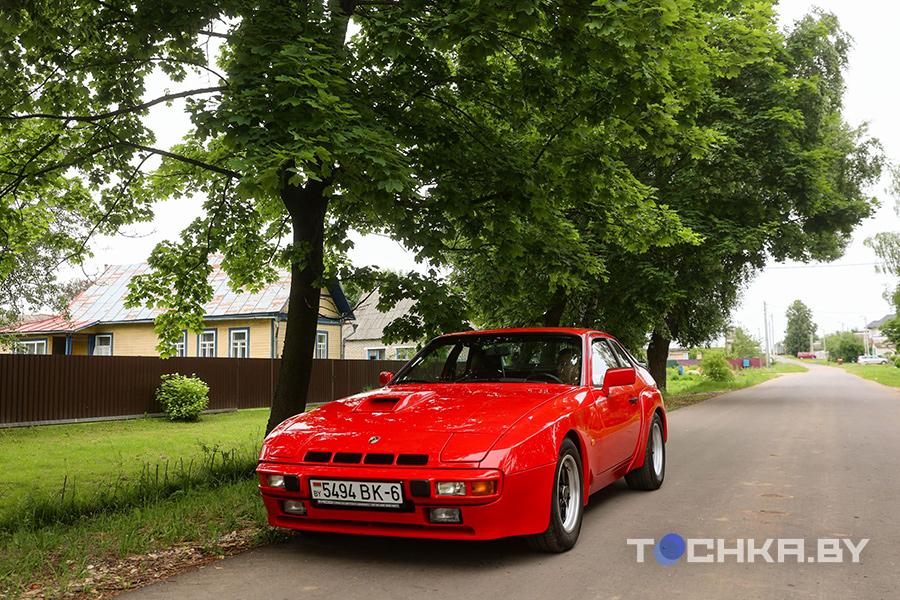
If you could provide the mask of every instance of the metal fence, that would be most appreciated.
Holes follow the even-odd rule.
[[[168,373],[195,374],[210,386],[209,410],[226,410],[270,406],[281,361],[276,359],[190,358],[120,357],[40,355],[0,355],[0,427],[6,426],[124,418],[161,412],[154,396],[162,375]],[[397,371],[404,361],[314,359],[308,401],[312,403],[329,401],[377,386],[379,371]]]

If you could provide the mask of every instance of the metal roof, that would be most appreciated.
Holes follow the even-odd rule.
[[[354,310],[356,329],[345,338],[349,341],[370,340],[382,340],[384,328],[399,317],[406,315],[415,303],[413,299],[402,299],[391,309],[386,312],[380,312],[377,307],[380,298],[378,290],[375,290]]]
[[[151,321],[163,311],[144,307],[126,308],[125,301],[128,291],[128,285],[134,276],[147,272],[150,267],[145,263],[137,264],[108,266],[100,277],[86,290],[74,298],[70,304],[68,320],[59,315],[32,321],[24,321],[7,332],[20,334],[35,333],[55,333],[72,332],[100,323],[113,323]],[[209,279],[214,295],[204,308],[205,318],[246,317],[281,314],[286,313],[290,289],[291,276],[289,271],[280,271],[278,279],[257,292],[236,292],[228,285],[228,276],[221,268],[220,257],[212,257],[213,270]],[[349,306],[338,282],[332,282],[327,288],[341,314],[349,314]]]

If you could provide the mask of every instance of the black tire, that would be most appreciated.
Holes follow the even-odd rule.
[[[662,435],[663,430],[662,421],[658,413],[655,413],[650,425],[643,466],[633,470],[625,475],[625,479],[629,487],[636,490],[649,491],[659,489],[662,485],[665,477],[666,461],[666,450]],[[657,472],[653,466],[654,451],[653,444],[654,428],[658,428],[659,434],[659,444],[662,457],[661,469]]]
[[[577,447],[568,437],[562,442],[556,467],[551,495],[551,507],[550,522],[546,531],[541,534],[534,535],[527,537],[529,545],[533,550],[550,553],[559,553],[567,551],[574,547],[580,533],[584,509],[583,503],[584,481],[581,457]],[[574,523],[570,523],[568,531],[564,525],[565,520],[561,510],[567,510],[560,507],[560,480],[561,476],[568,478],[564,473],[568,473],[573,459],[578,475],[577,496],[573,505],[577,508],[574,518]],[[563,504],[569,505],[566,497]]]

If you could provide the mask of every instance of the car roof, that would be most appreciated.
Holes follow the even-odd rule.
[[[524,328],[505,328],[478,330],[474,330],[445,334],[445,336],[470,335],[487,334],[520,333],[558,333],[582,336],[591,335],[600,335],[608,337],[614,337],[609,334],[601,331],[582,328],[552,327],[526,327]]]

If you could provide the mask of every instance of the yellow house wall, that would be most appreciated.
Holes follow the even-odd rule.
[[[113,348],[112,352],[114,356],[158,356],[157,346],[158,340],[152,323],[127,323],[112,325],[98,325],[80,331],[72,337],[72,355],[88,355],[88,335],[108,333],[113,334]],[[272,353],[273,318],[268,317],[255,319],[233,319],[211,320],[204,323],[204,329],[215,329],[217,333],[217,357],[228,357],[229,329],[240,328],[248,328],[250,333],[249,354],[250,358],[270,358]],[[319,323],[316,330],[328,332],[328,358],[341,358],[341,328],[339,324]],[[330,295],[323,291],[320,301],[320,315],[327,318],[338,318],[339,314]],[[188,332],[186,353],[187,357],[196,357],[198,353],[198,337],[196,333]],[[282,354],[285,335],[288,321],[281,321],[278,328],[276,345],[279,358]],[[23,339],[47,339],[49,353],[52,348],[52,336],[37,334]],[[10,352],[5,348],[0,348],[0,352]]]

